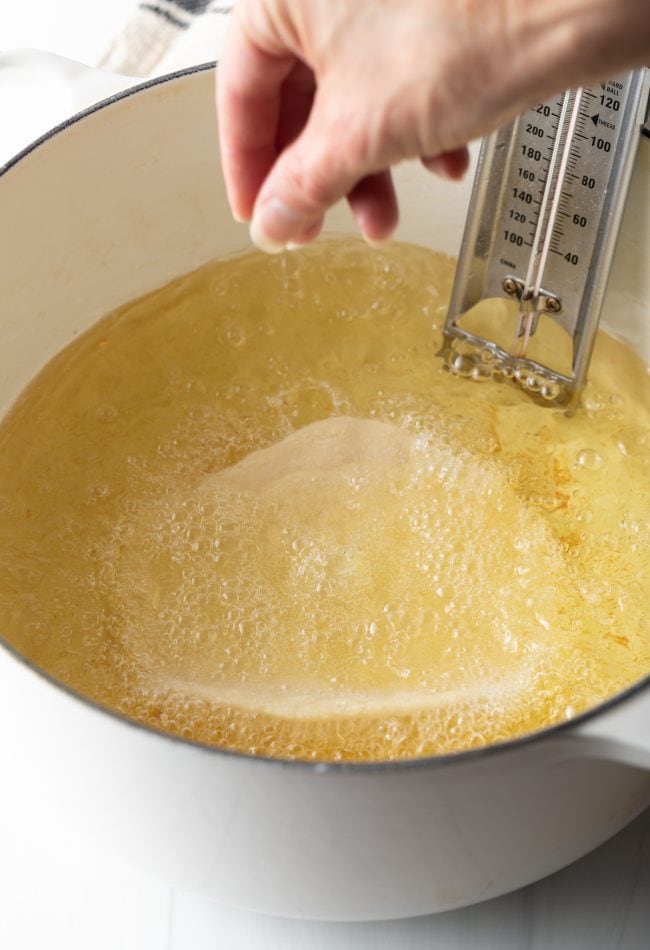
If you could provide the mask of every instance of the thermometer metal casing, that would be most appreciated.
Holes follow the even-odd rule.
[[[536,106],[483,141],[448,314],[444,329],[448,349],[457,338],[491,353],[510,373],[522,368],[560,385],[564,398],[572,398],[584,385],[641,129],[646,117],[650,70],[640,69],[615,79],[564,93]],[[509,351],[462,328],[461,318],[481,300],[501,297],[516,299],[519,307],[519,339]],[[561,372],[526,358],[525,343],[537,330],[538,318],[544,313],[567,331],[573,342],[572,373]]]

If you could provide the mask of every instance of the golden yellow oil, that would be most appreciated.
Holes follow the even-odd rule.
[[[227,748],[289,758],[380,760],[449,752],[501,741],[573,716],[650,672],[650,383],[644,366],[626,346],[600,333],[582,406],[575,414],[536,404],[513,384],[472,383],[448,374],[437,355],[454,266],[451,259],[399,244],[377,252],[356,241],[336,241],[272,259],[258,254],[210,265],[108,316],[57,356],[32,382],[0,427],[0,625],[10,642],[59,679],[101,703],[164,730]]]

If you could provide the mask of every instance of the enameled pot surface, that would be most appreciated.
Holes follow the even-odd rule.
[[[112,849],[176,884],[236,905],[279,914],[326,919],[379,919],[427,913],[486,899],[537,879],[582,855],[622,827],[650,802],[650,688],[647,680],[584,718],[520,741],[451,758],[375,766],[326,766],[273,762],[201,747],[130,723],[78,697],[44,677],[7,648],[0,648],[0,719],[9,768],[0,795],[6,809],[18,800],[59,821],[62,815]],[[4,223],[0,267],[3,308],[3,347],[0,406],[6,408],[46,360],[108,310],[214,258],[245,249],[248,235],[229,216],[218,169],[212,71],[201,68],[151,83],[105,103],[52,134],[0,174],[0,215]],[[645,267],[629,277],[650,246],[647,220],[650,148],[641,151],[623,240],[611,286],[609,315],[627,314],[615,329],[650,356],[644,296],[650,298],[650,278]],[[403,166],[397,177],[403,216],[400,237],[454,254],[460,240],[470,182],[457,186],[441,183],[416,166]],[[329,220],[332,231],[353,230],[347,211],[340,207]]]

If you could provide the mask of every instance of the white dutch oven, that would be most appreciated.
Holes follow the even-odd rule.
[[[373,766],[289,764],[227,753],[160,734],[101,709],[57,684],[27,663],[0,638],[0,726],[4,768],[0,784],[0,805],[9,810],[15,802],[45,821],[69,821],[117,853],[181,887],[239,906],[281,915],[338,920],[382,919],[428,913],[490,898],[531,882],[573,861],[614,834],[650,803],[650,677],[587,715],[519,741],[451,757]],[[247,236],[229,215],[218,167],[212,69],[203,68],[157,80],[106,101],[51,133],[8,165],[0,174],[0,292],[1,310],[0,405],[6,408],[45,361],[110,309],[216,257],[246,248]],[[650,299],[649,236],[650,140],[642,146],[608,308],[627,317],[614,328],[650,355],[645,301]],[[397,174],[402,211],[401,238],[454,253],[459,243],[470,184],[450,186],[409,165]],[[330,217],[332,230],[352,230],[343,208]]]

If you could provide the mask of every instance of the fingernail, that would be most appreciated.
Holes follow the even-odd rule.
[[[233,211],[232,216],[236,223],[242,224],[246,223],[249,219]]]
[[[268,198],[256,207],[253,214],[252,231],[259,246],[279,246],[284,248],[288,242],[303,234],[312,222],[299,212],[287,205],[282,200],[275,198]]]
[[[379,250],[383,249],[392,242],[390,236],[383,238],[372,238],[362,232],[362,236],[364,240],[371,248]]]
[[[278,254],[286,249],[286,245],[272,240],[262,231],[256,219],[253,219],[249,228],[249,233],[252,243],[260,250],[268,254]]]

